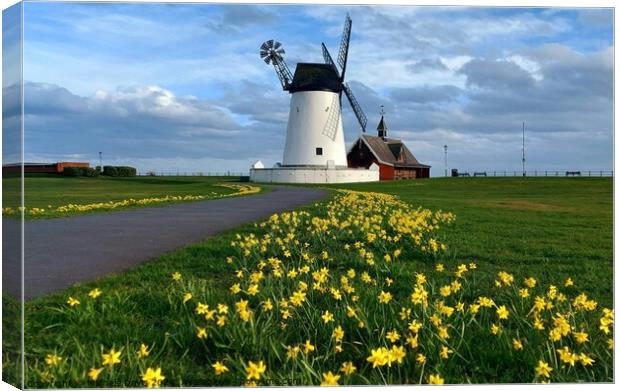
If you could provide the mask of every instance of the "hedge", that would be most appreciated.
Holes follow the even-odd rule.
[[[96,169],[88,167],[65,167],[62,172],[62,175],[66,176],[75,177],[83,176],[88,177],[97,177],[100,173]]]
[[[136,176],[137,172],[136,168],[128,166],[103,166],[103,175],[114,177],[131,177]]]

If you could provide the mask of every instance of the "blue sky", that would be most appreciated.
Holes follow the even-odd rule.
[[[380,104],[386,108],[390,136],[403,138],[420,161],[434,166],[432,174],[443,174],[443,144],[449,145],[449,166],[465,170],[519,170],[521,123],[526,120],[528,169],[612,169],[612,136],[613,13],[608,9],[370,6],[330,6],[268,5],[32,3],[24,3],[24,53],[26,161],[88,160],[96,164],[98,151],[103,151],[106,163],[135,165],[142,171],[245,171],[254,160],[261,159],[269,165],[281,160],[290,97],[280,87],[274,70],[259,59],[258,46],[271,37],[283,43],[291,71],[297,62],[322,62],[320,43],[324,41],[335,57],[346,12],[350,12],[353,23],[347,78],[368,117],[370,132],[374,133]],[[349,107],[344,108],[346,142],[351,143],[360,131]]]

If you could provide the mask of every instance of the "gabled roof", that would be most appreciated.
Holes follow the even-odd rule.
[[[383,139],[379,137],[364,134],[360,137],[373,154],[379,163],[400,167],[430,167],[430,166],[419,163],[415,157],[402,141],[397,139]]]

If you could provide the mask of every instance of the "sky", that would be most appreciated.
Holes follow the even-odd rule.
[[[292,72],[297,62],[322,62],[321,41],[336,57],[346,13],[351,15],[353,24],[346,78],[368,118],[368,132],[374,135],[380,117],[379,106],[384,105],[389,137],[402,138],[420,162],[432,165],[431,176],[444,175],[444,145],[448,145],[448,167],[466,171],[521,170],[522,124],[525,120],[527,170],[611,170],[613,162],[613,11],[609,9],[376,6],[59,3],[29,3],[24,5],[24,62],[25,160],[41,162],[67,160],[89,161],[98,165],[98,152],[102,151],[104,164],[134,165],[141,171],[176,172],[246,172],[254,161],[261,159],[268,167],[282,160],[290,96],[281,87],[274,69],[259,58],[258,50],[263,40],[274,39],[283,43],[287,63]],[[360,129],[350,107],[343,99],[343,119],[347,146],[359,136]],[[3,95],[17,94],[16,85],[3,82]]]

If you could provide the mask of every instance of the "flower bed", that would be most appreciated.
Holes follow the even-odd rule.
[[[129,341],[123,346],[112,346],[99,339],[66,357],[61,346],[28,363],[31,379],[38,385],[80,384],[93,386],[140,385],[295,385],[538,382],[613,381],[613,309],[600,308],[596,301],[579,290],[579,281],[571,279],[544,286],[533,276],[518,278],[507,270],[492,274],[478,268],[475,261],[455,262],[446,255],[447,245],[441,239],[441,226],[454,222],[454,214],[415,209],[391,196],[372,193],[342,192],[329,202],[315,205],[310,211],[277,214],[256,226],[257,233],[239,234],[231,244],[227,261],[233,280],[228,298],[216,293],[212,285],[187,273],[174,272],[166,289],[167,303],[169,314],[178,326],[161,332],[205,368],[204,377],[196,378],[175,367],[175,362],[159,360],[167,348],[150,341]],[[65,306],[49,310],[61,312],[66,320],[86,327],[103,313],[123,304],[128,300],[116,292],[92,291],[83,297],[69,297]],[[435,264],[433,273],[419,273],[407,266],[414,259]]]
[[[20,207],[18,208],[6,207],[2,209],[3,216],[14,216],[23,211],[26,217],[42,217],[49,216],[68,215],[103,210],[112,210],[134,206],[146,206],[170,203],[205,200],[252,194],[260,192],[261,188],[257,186],[234,184],[219,184],[218,186],[234,190],[234,193],[222,194],[216,192],[206,195],[168,195],[161,197],[151,197],[139,199],[132,198],[119,201],[112,201],[84,204],[68,204],[55,207],[50,205],[46,208],[33,207],[29,208]]]

